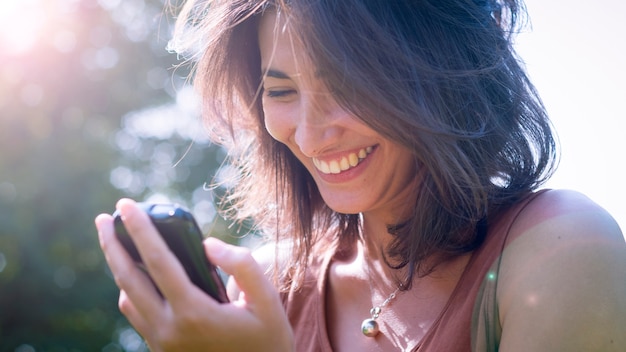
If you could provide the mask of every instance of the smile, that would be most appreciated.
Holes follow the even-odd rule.
[[[314,164],[317,170],[324,174],[338,174],[342,172],[346,171],[357,166],[363,160],[373,151],[373,147],[369,147],[363,148],[357,152],[351,153],[338,159],[325,161],[316,158],[312,158]]]

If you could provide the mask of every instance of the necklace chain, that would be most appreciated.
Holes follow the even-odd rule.
[[[370,314],[372,315],[372,319],[377,319],[381,312],[382,312],[382,308],[386,307],[396,296],[402,287],[401,283],[395,290],[394,292],[390,294],[388,298],[384,300],[381,304],[370,309]]]
[[[382,312],[382,309],[390,304],[393,299],[395,299],[399,291],[402,289],[403,285],[400,283],[396,289],[379,305],[375,306],[370,309],[371,318],[365,319],[362,323],[361,330],[364,335],[368,337],[375,337],[380,331],[378,322],[376,320]],[[370,290],[372,290],[371,282],[370,284]],[[366,270],[369,272],[369,268]]]

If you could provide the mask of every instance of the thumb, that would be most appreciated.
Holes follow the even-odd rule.
[[[270,300],[278,298],[277,292],[272,284],[267,280],[261,267],[253,257],[249,249],[228,244],[216,238],[210,237],[204,240],[204,244],[206,255],[213,264],[220,267],[226,273],[233,276],[239,287],[245,295],[247,304],[252,304],[256,306],[263,306]]]

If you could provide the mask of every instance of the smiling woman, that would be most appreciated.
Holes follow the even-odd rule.
[[[101,246],[120,288],[120,309],[153,349],[221,351],[257,350],[288,351],[467,351],[624,350],[626,341],[620,327],[626,323],[625,241],[616,223],[606,211],[578,192],[541,189],[553,170],[557,148],[545,108],[513,47],[513,34],[525,17],[522,0],[422,0],[418,1],[326,0],[189,0],[178,18],[174,47],[196,59],[193,80],[201,94],[203,115],[214,142],[224,145],[236,170],[225,203],[233,221],[253,220],[269,245],[255,254],[210,238],[204,243],[208,258],[230,275],[230,303],[219,304],[193,287],[143,211],[130,199],[119,200],[116,207],[140,252],[147,253],[146,272],[136,270],[114,235],[111,215],[103,214],[95,218]],[[550,322],[550,332],[539,322]],[[156,293],[151,278],[163,295]]]

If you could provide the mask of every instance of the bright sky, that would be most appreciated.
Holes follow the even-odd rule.
[[[532,26],[517,38],[518,51],[526,63],[530,75],[542,97],[559,135],[562,149],[562,157],[559,170],[547,187],[573,189],[583,192],[610,212],[621,226],[622,232],[626,232],[626,134],[626,43],[626,1],[618,0],[574,1],[556,0],[526,0]]]

